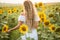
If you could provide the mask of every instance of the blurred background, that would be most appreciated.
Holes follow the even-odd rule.
[[[58,0],[59,1],[55,0],[50,1],[52,0],[48,0],[44,1],[46,0],[40,0],[42,1],[39,0],[35,1],[37,0],[33,1],[35,0],[30,0],[32,1],[34,6],[36,7],[37,11],[37,13],[39,16],[40,17],[39,26],[37,30],[38,34],[38,40],[60,40],[60,1]],[[16,1],[18,0],[14,1],[16,0],[2,0],[4,1],[1,0],[0,3],[0,40],[17,40],[17,39],[21,40],[20,37],[21,33],[20,33],[19,29],[9,32],[11,33],[6,33],[7,30],[16,26],[18,21],[18,17],[23,10],[23,6],[22,3],[23,5],[23,0],[21,1],[22,0]],[[29,39],[28,38],[28,40],[29,40]]]

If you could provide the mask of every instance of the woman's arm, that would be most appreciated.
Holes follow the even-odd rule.
[[[14,27],[13,28],[8,30],[9,33],[10,31],[18,29],[20,26],[21,25],[24,23],[22,21],[18,21],[18,24]]]

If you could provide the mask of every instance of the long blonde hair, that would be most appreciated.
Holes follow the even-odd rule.
[[[26,1],[25,0],[24,5],[26,16],[26,23],[30,28],[34,28],[34,18],[35,14],[32,2],[30,1]]]

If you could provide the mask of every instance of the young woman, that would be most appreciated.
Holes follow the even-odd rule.
[[[24,11],[21,13],[21,15],[18,17],[18,23],[17,26],[14,27],[14,28],[12,28],[12,29],[8,30],[8,32],[12,31],[12,30],[18,29],[20,27],[20,25],[24,24],[24,23],[29,26],[28,27],[31,32],[31,33],[29,33],[27,32],[25,35],[21,36],[22,40],[26,40],[26,37],[34,38],[34,40],[38,40],[37,30],[36,30],[38,26],[38,21],[40,21],[40,20],[37,14],[35,7],[33,5],[31,1],[27,0],[24,1]],[[25,36],[26,35],[26,36]]]

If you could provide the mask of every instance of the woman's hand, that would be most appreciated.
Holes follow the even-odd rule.
[[[11,29],[7,31],[8,33],[12,31]]]
[[[14,28],[10,29],[7,31],[8,33],[19,28],[20,26],[21,24],[22,26],[22,21],[19,21],[18,23]]]

